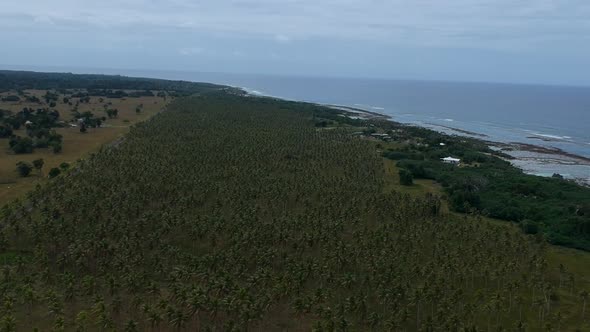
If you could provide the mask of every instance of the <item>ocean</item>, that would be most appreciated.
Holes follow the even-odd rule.
[[[451,134],[471,136],[466,132],[478,133],[472,136],[491,141],[506,143],[516,142],[563,150],[570,154],[590,158],[590,87],[455,82],[299,77],[169,71],[107,70],[78,69],[71,72],[115,74],[216,83],[240,87],[252,94],[324,104],[354,107],[387,115],[397,122],[423,126]],[[544,176],[551,176],[554,172],[590,184],[590,160],[561,155],[517,150],[509,153],[518,158],[512,163],[529,173]]]
[[[465,135],[496,142],[509,143],[515,142],[559,149],[569,154],[590,158],[590,87],[583,87],[481,83],[331,78],[315,78],[199,73],[177,73],[166,78],[180,78],[195,81],[204,81],[241,87],[252,94],[324,104],[354,107],[387,115],[395,121],[427,127],[450,134]],[[590,161],[561,154],[517,150],[507,152],[515,157],[512,163],[528,173],[543,176],[550,176],[557,173],[590,185]],[[478,134],[469,135],[465,131]]]

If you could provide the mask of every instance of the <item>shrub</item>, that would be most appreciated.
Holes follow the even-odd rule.
[[[2,97],[2,101],[11,102],[16,102],[20,101],[20,99],[19,97],[14,95],[9,95],[11,96],[7,96],[3,98]]]
[[[41,158],[34,160],[33,163],[34,168],[41,172],[42,169],[44,165],[44,160]]]
[[[34,143],[34,147],[37,148],[47,148],[49,145],[49,141],[47,138],[43,137],[41,138],[39,138],[35,139]]]
[[[30,164],[26,162],[21,161],[16,164],[17,169],[16,169],[20,176],[23,177],[27,177],[31,172],[33,168]]]
[[[118,117],[118,110],[116,109],[109,109],[106,111],[109,118],[114,118]]]
[[[469,207],[478,208],[480,207],[481,201],[480,196],[476,193],[464,190],[454,190],[450,197],[451,201],[451,205],[455,211],[464,213],[469,211]]]
[[[424,167],[426,164],[425,162],[405,160],[404,160],[400,162],[399,161],[398,166],[402,167],[408,170],[412,175],[415,178],[431,179],[433,178],[429,171]]]
[[[404,169],[399,170],[400,184],[404,185],[409,186],[413,184],[413,177],[412,173]]]
[[[28,137],[23,138],[18,136],[14,136],[10,139],[9,144],[10,148],[12,149],[14,153],[19,154],[32,153],[33,151],[33,141]]]
[[[0,138],[5,138],[10,137],[13,133],[13,129],[6,125],[0,125]]]
[[[5,119],[4,120],[4,125],[8,127],[12,127],[12,129],[16,130],[20,129],[21,125],[21,123],[17,118],[13,117],[9,117]]]
[[[51,146],[53,153],[60,153],[62,150],[62,143],[60,142],[53,142],[52,141]]]
[[[25,97],[28,102],[36,103],[40,103],[41,101],[38,97],[34,96],[27,96]]]
[[[49,172],[49,178],[53,178],[57,176],[61,173],[61,170],[58,168],[52,168]]]
[[[539,231],[538,226],[534,221],[528,220],[526,220],[521,223],[521,225],[522,231],[526,234],[537,234]]]
[[[408,157],[408,153],[401,152],[397,151],[388,151],[383,154],[384,156],[385,157],[392,160],[396,160],[409,159]]]

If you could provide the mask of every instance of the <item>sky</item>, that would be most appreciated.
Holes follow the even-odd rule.
[[[590,85],[590,1],[585,0],[204,0],[20,0],[4,2],[0,7],[0,66],[36,67],[146,69],[315,76],[526,83]]]

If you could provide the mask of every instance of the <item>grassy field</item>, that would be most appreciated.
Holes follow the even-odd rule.
[[[0,206],[34,188],[36,184],[43,180],[48,171],[64,162],[73,163],[87,155],[98,150],[102,146],[114,141],[128,132],[130,126],[147,119],[160,111],[171,100],[158,97],[116,98],[91,97],[89,103],[79,103],[78,108],[79,112],[91,111],[97,116],[107,116],[103,105],[120,110],[117,118],[107,119],[101,128],[88,128],[87,133],[81,133],[78,127],[73,127],[55,128],[56,132],[63,136],[63,149],[61,153],[55,154],[47,148],[43,149],[37,149],[31,154],[13,154],[8,145],[8,138],[0,139]],[[42,157],[45,162],[42,175],[34,172],[27,178],[19,177],[16,171],[16,163],[20,161],[31,162]],[[0,101],[0,108],[14,112],[20,111],[25,107],[35,108],[47,107],[43,104],[33,103],[24,101],[16,102],[10,102]],[[72,119],[71,111],[73,106],[63,102],[61,94],[56,105],[53,109],[59,110],[61,120],[68,122]],[[26,95],[35,96],[42,100],[47,90],[25,90]],[[13,133],[20,136],[26,136],[25,129],[19,129]],[[136,113],[136,109],[140,104],[144,104],[140,113]],[[72,105],[76,103],[79,98],[71,98]],[[0,97],[15,93],[0,93]]]

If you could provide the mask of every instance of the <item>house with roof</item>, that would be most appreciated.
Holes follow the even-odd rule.
[[[450,157],[441,158],[441,162],[442,161],[445,163],[457,165],[460,163],[460,159],[455,158],[448,156]]]

